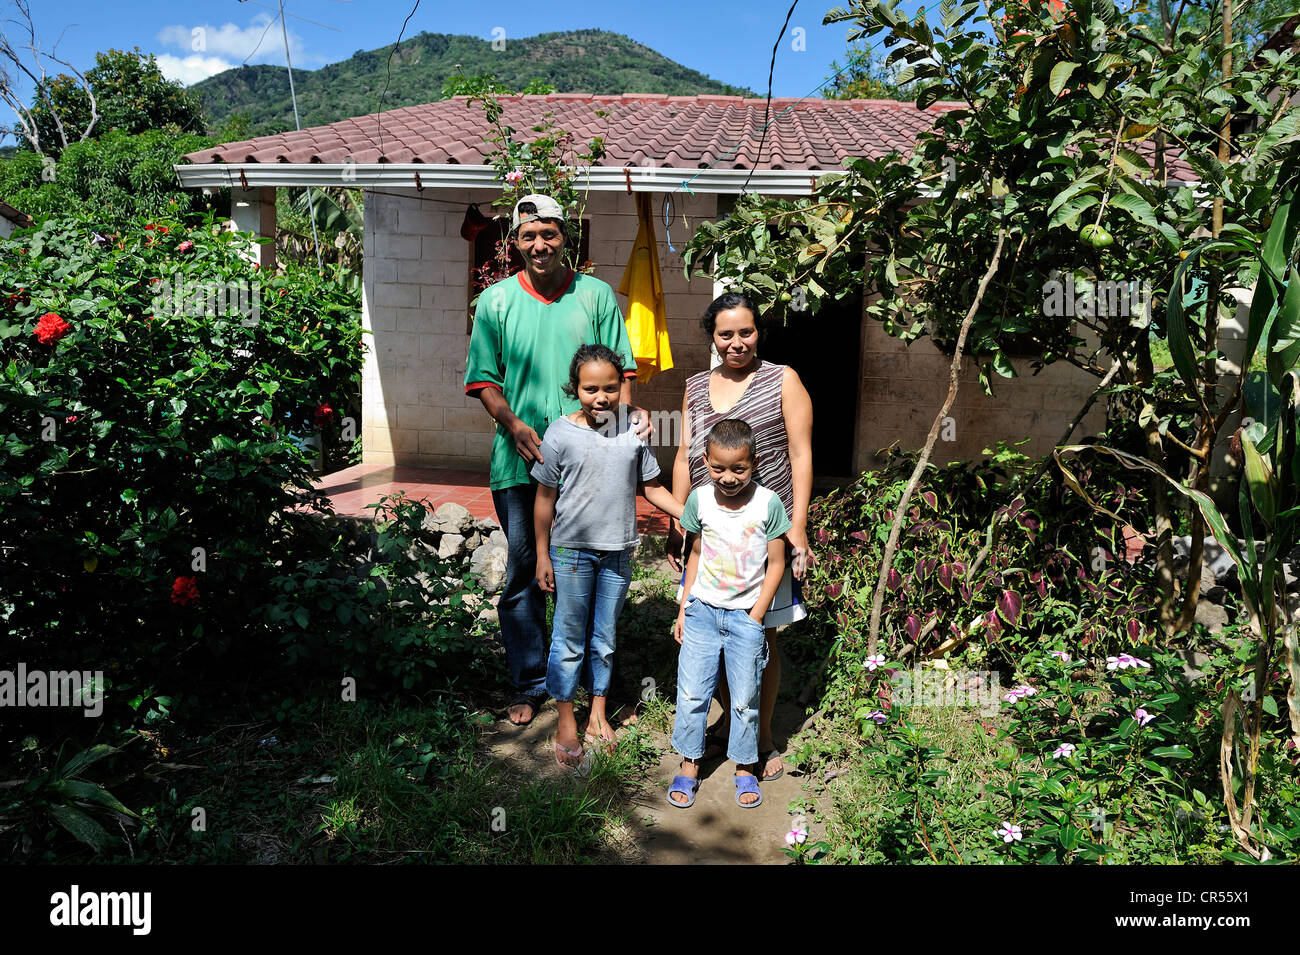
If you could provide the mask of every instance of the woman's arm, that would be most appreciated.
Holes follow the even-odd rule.
[[[682,414],[681,443],[678,448],[672,471],[672,494],[679,505],[684,505],[690,490],[689,448],[691,443],[690,428],[687,397],[684,393],[682,405]],[[675,520],[671,523],[667,544],[667,554],[670,565],[674,571],[682,571],[682,562],[679,555],[684,539],[680,524]],[[680,511],[674,517],[680,517]]]
[[[549,555],[549,539],[554,518],[557,489],[539,483],[535,496],[534,519],[536,549],[536,580],[540,589],[547,592],[554,592],[554,582],[553,567]]]
[[[641,493],[649,502],[675,519],[680,519],[684,506],[676,497],[655,478],[642,483]]]
[[[788,451],[792,472],[794,513],[790,515],[792,527],[786,535],[796,550],[793,563],[794,576],[802,578],[808,549],[807,524],[813,476],[812,453],[812,402],[796,371],[787,366],[783,375],[782,390],[782,409],[788,440]]]

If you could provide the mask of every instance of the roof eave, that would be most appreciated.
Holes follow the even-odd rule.
[[[391,186],[440,189],[501,188],[496,168],[488,165],[407,163],[341,164],[309,163],[210,163],[174,165],[180,184],[186,188],[342,186],[354,187]],[[810,194],[814,179],[838,169],[753,170],[737,169],[693,169],[662,167],[601,167],[577,171],[577,187],[597,192],[631,191],[659,193],[676,190],[685,183],[689,192],[712,194],[738,194],[748,178],[750,191],[766,194]]]

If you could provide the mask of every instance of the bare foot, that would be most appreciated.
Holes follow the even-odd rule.
[[[592,714],[585,732],[586,737],[589,742],[599,741],[608,744],[617,744],[617,737],[613,727],[608,721]]]
[[[697,762],[693,762],[689,760],[682,760],[677,775],[686,777],[692,779],[698,779],[699,767]],[[678,805],[686,805],[690,800],[686,795],[680,792],[672,792],[668,794],[668,798]]]
[[[538,708],[531,702],[521,700],[510,705],[507,709],[507,715],[511,723],[517,726],[528,725],[535,717]]]
[[[761,761],[763,765],[760,781],[767,781],[779,777],[783,772],[784,767],[782,757],[778,754],[774,754],[775,747],[770,745],[764,746],[760,744],[760,753],[774,753],[771,757]]]

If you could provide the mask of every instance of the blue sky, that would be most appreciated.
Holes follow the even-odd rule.
[[[599,28],[621,33],[715,79],[763,92],[766,88],[769,58],[791,0],[660,0],[636,4],[613,2],[585,6],[499,0],[490,4],[423,0],[407,27],[407,36],[423,31],[475,35],[490,41],[500,27],[507,39],[566,29]],[[155,53],[168,77],[191,83],[242,62],[284,64],[284,49],[275,0],[198,0],[183,5],[168,0],[35,0],[33,13],[39,38],[47,50],[58,41],[57,53],[84,71],[92,65],[95,52],[109,47]],[[416,0],[289,0],[285,5],[293,67],[312,69],[394,41]],[[824,13],[844,0],[800,0],[777,55],[772,93],[778,96],[804,96],[828,77],[831,61],[843,61],[849,24],[821,25]],[[908,10],[919,4],[906,0]]]

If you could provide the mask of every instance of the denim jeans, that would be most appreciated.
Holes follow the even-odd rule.
[[[536,563],[533,517],[536,483],[492,491],[494,506],[508,544],[506,574],[497,609],[511,682],[518,693],[532,697],[544,697],[546,672],[545,635],[546,596],[535,583]]]
[[[717,608],[693,597],[686,606],[683,640],[679,656],[676,718],[671,742],[675,750],[685,758],[698,759],[704,754],[708,713],[719,676],[719,653],[723,658],[732,706],[727,756],[739,765],[754,764],[758,758],[759,709],[761,680],[768,656],[764,627],[753,620],[746,611]]]
[[[607,696],[612,670],[616,625],[631,582],[631,556],[629,551],[602,551],[551,546],[550,550],[556,593],[556,602],[545,690],[558,702],[571,702],[580,683],[594,696]]]

